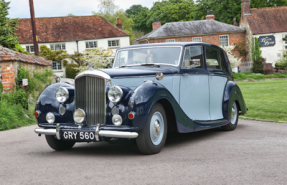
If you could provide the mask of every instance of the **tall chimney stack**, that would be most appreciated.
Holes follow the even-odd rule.
[[[116,26],[120,29],[122,29],[122,24],[120,18],[117,18],[117,22]]]
[[[156,19],[154,16],[154,21],[152,25],[153,29],[153,31],[161,27],[161,23],[159,19]]]
[[[207,12],[206,20],[215,20],[215,16],[213,15],[213,11],[212,10]]]
[[[233,24],[234,26],[238,26],[236,20],[236,18],[233,19]]]
[[[243,15],[245,15],[248,14],[246,15],[250,14],[250,0],[242,0],[241,3],[241,14]]]

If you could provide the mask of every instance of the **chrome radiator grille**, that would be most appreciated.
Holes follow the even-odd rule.
[[[85,110],[86,114],[86,120],[83,124],[92,125],[96,125],[97,123],[104,124],[105,124],[105,113],[106,95],[105,97],[106,84],[105,79],[100,78],[91,76],[83,76],[75,80],[75,105],[76,109],[79,108]]]

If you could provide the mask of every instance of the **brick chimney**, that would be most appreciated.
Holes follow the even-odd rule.
[[[236,18],[233,19],[233,24],[234,26],[238,26],[236,20]]]
[[[153,31],[161,27],[161,23],[159,19],[156,19],[154,16],[154,22],[152,23]]]
[[[213,15],[213,11],[212,10],[207,12],[206,20],[215,20],[215,16]]]
[[[116,26],[120,29],[122,29],[122,24],[120,18],[117,18],[117,22]]]
[[[250,0],[242,0],[241,3],[241,14],[243,15],[250,14]]]

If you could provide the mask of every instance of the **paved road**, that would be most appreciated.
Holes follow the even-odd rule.
[[[237,129],[231,132],[224,132],[219,129],[195,133],[176,135],[169,138],[165,147],[160,154],[149,156],[141,155],[134,144],[83,143],[75,145],[72,150],[61,152],[56,152],[49,148],[44,137],[39,137],[32,131],[37,126],[31,126],[9,131],[0,132],[0,184],[106,184],[220,184],[287,184],[287,124],[270,123],[240,120]]]

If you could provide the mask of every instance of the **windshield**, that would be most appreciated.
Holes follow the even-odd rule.
[[[181,47],[155,47],[151,48],[142,48],[126,50],[119,50],[117,53],[114,64],[114,67],[128,66],[132,65],[136,65],[151,64],[149,65],[156,64],[157,64],[178,65],[180,59]]]

